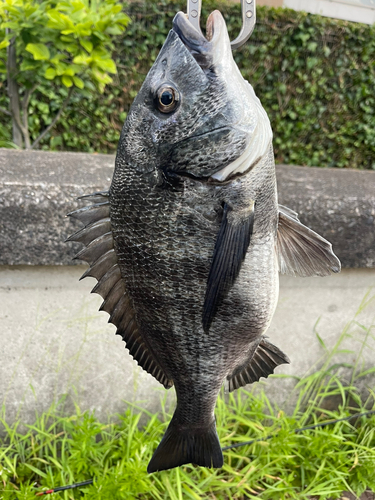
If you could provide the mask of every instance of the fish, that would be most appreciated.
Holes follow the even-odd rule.
[[[84,226],[67,240],[84,243],[84,247],[75,257],[87,262],[89,267],[82,277],[91,276],[98,280],[92,292],[100,294],[104,300],[100,309],[106,311],[134,360],[167,389],[174,386],[177,398],[176,410],[146,469],[150,473],[189,464],[217,468],[223,467],[223,456],[216,428],[214,409],[222,384],[232,391],[272,374],[278,365],[289,363],[288,357],[265,336],[277,304],[279,273],[301,276],[324,276],[340,271],[340,263],[328,241],[301,223],[296,212],[278,204],[271,123],[253,88],[242,76],[233,58],[225,20],[218,10],[208,16],[205,36],[194,28],[182,11],[176,14],[169,34],[130,109],[119,140],[113,177],[109,190],[82,197],[92,203],[71,213]]]

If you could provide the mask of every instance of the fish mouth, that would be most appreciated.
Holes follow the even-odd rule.
[[[206,38],[201,32],[196,30],[183,12],[178,12],[173,20],[173,29],[177,34],[186,47],[202,68],[210,68],[214,63],[216,58],[214,53],[220,52],[219,47],[223,45],[228,45],[231,53],[230,43],[225,21],[219,10],[215,10],[208,17],[206,25]]]

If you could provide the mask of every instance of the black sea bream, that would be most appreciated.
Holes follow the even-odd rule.
[[[340,271],[340,264],[327,241],[300,223],[295,212],[278,205],[270,122],[251,85],[243,79],[233,59],[225,21],[219,12],[215,10],[207,20],[207,39],[193,28],[183,13],[178,13],[173,22],[173,27],[131,108],[123,128],[118,147],[114,176],[109,191],[88,197],[94,204],[70,214],[84,223],[85,227],[69,239],[87,245],[76,257],[88,262],[90,267],[84,276],[93,276],[99,281],[93,290],[105,298],[101,309],[106,310],[134,359],[166,388],[176,386],[177,406],[167,431],[148,465],[149,473],[190,463],[208,467],[222,467],[223,458],[215,426],[214,408],[221,386],[226,380],[230,391],[268,376],[279,364],[288,363],[288,357],[264,338],[277,304],[279,272],[302,276],[325,275]]]

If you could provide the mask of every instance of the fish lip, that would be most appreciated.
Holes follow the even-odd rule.
[[[192,52],[196,52],[200,53],[205,52],[209,52],[210,48],[210,42],[205,38],[201,32],[197,31],[189,21],[184,13],[180,11],[175,16],[173,20],[173,29],[187,48]]]
[[[187,15],[182,12],[177,13],[173,20],[173,30],[181,40],[185,47],[195,59],[202,70],[215,73],[215,68],[218,64],[220,67],[225,59],[232,58],[232,51],[225,21],[220,11],[214,10],[208,17],[206,25],[206,37],[189,22]]]
[[[194,28],[183,12],[178,12],[173,20],[173,30],[181,40],[185,47],[192,55],[202,70],[212,70],[214,65],[214,57],[215,47],[221,35],[220,24],[221,23],[216,20],[222,16],[218,11],[214,11],[210,15],[207,21],[207,28],[206,30],[208,39],[199,31]],[[215,24],[219,29],[215,33]]]

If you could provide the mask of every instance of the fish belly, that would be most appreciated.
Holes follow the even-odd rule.
[[[214,320],[212,326],[216,330],[222,332],[223,343],[225,347],[225,355],[227,359],[228,372],[250,361],[254,348],[267,330],[271,321],[277,304],[278,294],[278,267],[273,238],[269,236],[265,242],[265,238],[256,241],[252,241],[237,279]]]

